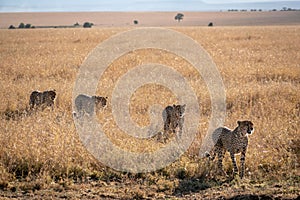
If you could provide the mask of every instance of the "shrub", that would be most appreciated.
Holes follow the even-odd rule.
[[[19,28],[25,28],[25,24],[24,23],[20,23],[18,27]]]
[[[83,26],[85,28],[91,28],[94,24],[89,22],[85,22]]]
[[[25,28],[31,28],[31,24],[27,24],[26,23]]]
[[[138,20],[134,20],[134,24],[137,25],[138,24]]]
[[[15,29],[15,28],[12,24],[11,26],[10,24],[9,29]]]

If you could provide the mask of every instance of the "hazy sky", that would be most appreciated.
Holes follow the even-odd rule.
[[[254,2],[276,2],[285,1],[283,0],[202,0],[203,2],[208,3],[218,3],[222,4],[225,3],[223,4],[228,3],[235,3],[240,2],[238,3]],[[286,0],[289,1],[298,1],[296,0]]]
[[[55,11],[164,11],[185,10],[198,11],[208,10],[212,10],[227,9],[223,6],[228,3],[234,3],[238,2],[242,3],[261,2],[278,2],[284,0],[0,0],[0,12],[22,12]],[[296,4],[296,7],[300,8],[300,0],[286,0],[292,3],[291,6],[287,5],[287,7],[294,7]],[[219,6],[220,7],[215,6],[222,3],[223,7]],[[262,6],[262,4],[258,4],[258,6]],[[283,6],[278,4],[277,6]]]

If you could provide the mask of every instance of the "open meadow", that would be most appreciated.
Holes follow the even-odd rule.
[[[224,125],[232,129],[236,127],[238,120],[251,120],[254,124],[255,132],[249,136],[250,142],[246,156],[246,171],[244,179],[231,178],[232,166],[229,154],[225,155],[224,167],[229,177],[217,176],[217,160],[208,167],[206,159],[200,159],[198,155],[200,145],[207,130],[211,114],[211,104],[209,92],[200,74],[185,60],[173,54],[155,49],[146,49],[133,51],[119,58],[110,65],[99,81],[96,94],[100,96],[108,96],[108,106],[97,112],[99,122],[104,125],[104,132],[116,146],[134,152],[154,151],[166,145],[153,139],[138,139],[127,135],[118,129],[112,115],[111,99],[113,90],[119,78],[135,66],[145,63],[158,63],[166,65],[183,75],[196,93],[201,111],[198,132],[195,140],[186,153],[169,166],[155,172],[133,174],[115,171],[98,162],[83,146],[76,131],[72,115],[72,91],[81,65],[89,53],[101,42],[116,34],[130,29],[130,27],[116,28],[111,27],[86,29],[75,28],[63,29],[32,29],[0,30],[0,89],[1,93],[0,104],[0,198],[41,199],[54,199],[58,198],[79,199],[103,198],[112,199],[218,199],[228,199],[236,197],[240,199],[260,196],[281,199],[295,199],[300,195],[300,79],[300,26],[295,26],[183,27],[170,28],[194,39],[209,53],[221,74],[226,90],[226,117]],[[130,106],[131,117],[139,126],[146,126],[150,121],[148,113],[149,105],[158,104],[164,107],[178,101],[171,91],[159,85],[149,84],[138,89],[131,97]],[[33,112],[29,111],[29,95],[34,90],[43,90],[55,89],[57,94],[54,109]]]

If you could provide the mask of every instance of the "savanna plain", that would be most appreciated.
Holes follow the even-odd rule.
[[[133,28],[51,29],[0,30],[0,89],[1,93],[0,104],[0,198],[39,199],[55,199],[59,198],[76,199],[232,199],[262,198],[275,199],[294,199],[300,196],[300,172],[299,168],[300,154],[300,26],[271,26],[231,27],[181,27],[169,28],[191,37],[205,49],[215,63],[222,77],[226,92],[226,116],[224,125],[232,129],[236,127],[238,120],[252,120],[255,130],[249,137],[250,142],[246,156],[246,169],[244,178],[232,177],[232,166],[229,154],[224,157],[224,168],[229,177],[217,175],[216,160],[210,164],[198,155],[200,146],[207,131],[212,113],[210,95],[204,80],[194,67],[184,59],[169,52],[157,49],[145,49],[129,52],[111,63],[99,79],[96,95],[109,97],[107,108],[97,110],[97,118],[108,138],[118,147],[133,152],[152,152],[168,144],[175,137],[171,137],[164,143],[153,138],[147,139],[139,139],[129,136],[117,127],[112,114],[111,100],[114,88],[122,75],[139,65],[149,63],[160,63],[168,66],[184,76],[198,98],[200,110],[198,131],[195,140],[184,154],[169,166],[154,172],[140,173],[118,172],[97,161],[86,149],[80,140],[72,117],[72,91],[81,65],[90,52],[100,43],[114,35]],[[131,96],[129,108],[132,120],[139,126],[146,126],[150,123],[149,107],[154,104],[159,104],[163,107],[178,103],[178,99],[169,89],[157,84],[146,84],[135,91]],[[29,111],[29,94],[34,90],[43,90],[55,89],[57,94],[54,109]]]

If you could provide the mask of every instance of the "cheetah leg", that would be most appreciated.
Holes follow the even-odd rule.
[[[171,123],[170,118],[169,119],[168,117],[164,123],[164,131],[166,135],[167,131],[169,131],[170,125],[170,121]]]
[[[54,109],[54,104],[55,103],[51,102],[49,104],[48,102],[48,107],[51,107],[52,112]]]
[[[34,105],[34,104],[31,100],[29,104],[30,105],[30,109],[33,109]]]
[[[235,156],[233,152],[230,152],[230,155],[231,157],[234,170],[234,171],[235,176],[238,172],[238,170],[236,162]]]
[[[182,135],[183,126],[184,120],[182,117],[180,120],[179,118],[179,125],[178,123],[179,129],[179,135],[178,133],[180,139]]]
[[[216,150],[218,155],[218,167],[219,173],[223,174],[221,175],[226,175],[225,171],[223,170],[223,166],[222,162],[226,151],[225,151],[221,148],[218,147]]]
[[[216,147],[215,146],[211,152],[210,154],[207,150],[205,153],[206,157],[208,157],[210,161],[214,160],[216,155],[216,152],[218,148]]]
[[[174,135],[176,133],[177,123],[175,121],[171,121],[170,124],[169,128],[170,126],[171,128],[170,129]]]
[[[239,175],[240,175],[240,178],[243,178],[244,177],[245,165],[245,157],[246,151],[244,151],[246,150],[242,151],[240,160],[241,164],[241,171]]]

